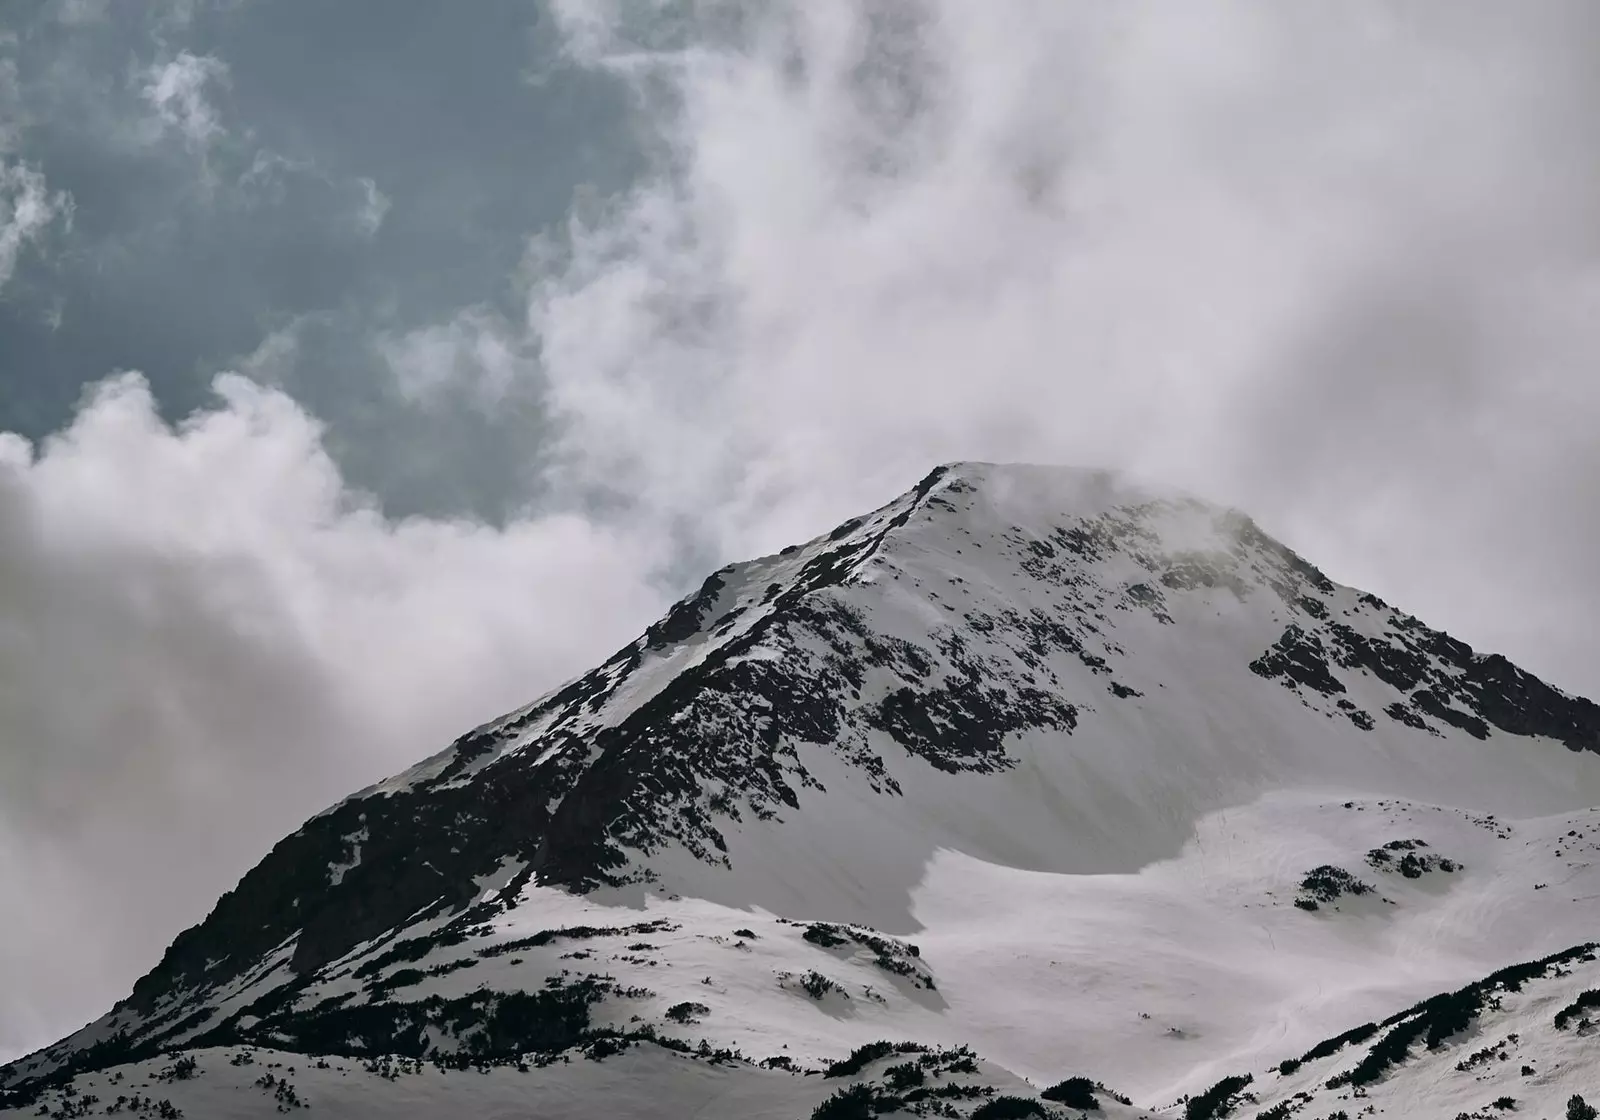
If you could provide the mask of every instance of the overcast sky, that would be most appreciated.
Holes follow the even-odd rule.
[[[906,488],[936,462],[963,457],[1126,467],[1241,506],[1326,569],[1577,691],[1598,692],[1600,393],[1600,8],[1583,0],[1168,4],[1065,0],[482,0],[446,5],[420,0],[0,0],[0,719],[0,1056],[45,1043],[100,1013],[269,846],[312,812],[577,672],[629,639],[705,569],[807,537]]]

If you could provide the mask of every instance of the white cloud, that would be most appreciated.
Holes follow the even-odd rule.
[[[1600,271],[1600,157],[1588,139],[1597,89],[1591,62],[1600,34],[1593,6],[1557,2],[1513,11],[1484,3],[1229,4],[1201,9],[1034,0],[667,5],[691,31],[656,49],[610,0],[562,0],[574,58],[628,81],[663,156],[658,173],[629,197],[572,230],[572,261],[535,285],[529,311],[554,406],[566,421],[565,467],[572,477],[603,482],[654,515],[705,526],[723,553],[771,548],[873,501],[933,461],[962,457],[1104,463],[1140,470],[1245,504],[1320,560],[1580,688],[1600,683],[1600,647],[1575,621],[1546,630],[1538,601],[1587,601],[1600,542],[1574,517],[1596,472]]]
[[[376,343],[401,393],[415,403],[433,403],[446,391],[465,390],[477,407],[489,412],[499,405],[512,385],[536,375],[537,367],[518,328],[484,307],[467,308],[447,321],[396,334],[379,334]]]
[[[1232,3],[1207,7],[1030,0],[677,5],[680,46],[650,47],[614,2],[559,0],[575,59],[631,83],[662,164],[633,194],[598,207],[530,255],[526,323],[477,308],[377,340],[402,391],[421,402],[461,389],[486,409],[531,382],[562,424],[543,484],[575,509],[592,496],[607,514],[548,516],[505,526],[382,519],[339,479],[313,421],[285,397],[236,377],[219,381],[224,403],[171,430],[135,378],[116,379],[38,453],[6,441],[0,499],[0,737],[26,748],[0,757],[0,816],[22,854],[0,875],[33,916],[3,958],[7,1040],[37,1041],[97,1012],[287,826],[382,771],[396,769],[625,641],[660,603],[649,577],[689,548],[720,561],[781,547],[888,497],[944,458],[1040,460],[1126,465],[1245,505],[1340,576],[1580,688],[1600,680],[1592,507],[1600,340],[1593,7],[1358,1],[1335,7]],[[224,127],[210,95],[227,77],[218,60],[183,54],[146,74],[146,96],[162,128],[203,145]],[[60,930],[85,931],[67,989],[26,962],[61,959]],[[292,328],[239,364],[266,379],[293,358]],[[266,190],[293,166],[269,154],[245,183]]]
[[[231,371],[258,385],[278,386],[294,368],[300,354],[302,329],[315,317],[301,316],[267,333],[251,352],[236,357],[231,364]]]
[[[172,132],[179,134],[190,147],[202,149],[226,133],[219,112],[208,92],[229,82],[230,76],[227,64],[216,57],[182,51],[169,60],[152,65],[144,73],[140,93],[152,110],[151,126],[156,136]]]
[[[290,826],[347,792],[431,752],[468,728],[588,667],[654,617],[662,599],[646,578],[656,559],[641,540],[570,515],[551,514],[496,529],[465,522],[386,519],[345,486],[322,447],[320,428],[289,399],[233,374],[217,379],[220,404],[172,429],[158,419],[143,379],[125,374],[100,386],[69,429],[34,449],[13,435],[0,441],[0,651],[0,852],[0,884],[28,912],[0,941],[6,1008],[0,1019],[0,1052],[42,1041],[98,1013],[153,961],[178,927],[193,921]]]
[[[249,167],[241,173],[235,184],[243,199],[250,202],[277,204],[282,202],[285,195],[289,176],[293,174],[314,172],[314,168],[307,162],[293,160],[279,153],[264,148],[256,150]]]
[[[40,246],[53,226],[70,227],[73,209],[72,199],[66,192],[50,190],[42,171],[23,163],[0,160],[0,289],[13,277],[24,248]]]

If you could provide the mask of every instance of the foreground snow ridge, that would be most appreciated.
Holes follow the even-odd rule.
[[[1600,971],[1592,942],[1600,928],[1600,710],[1328,577],[1237,512],[1093,471],[961,463],[937,469],[901,497],[810,542],[722,570],[592,673],[464,736],[434,757],[327,810],[284,839],[101,1020],[0,1072],[0,1112],[245,1117],[313,1108],[346,1116],[1080,1117],[1564,1116],[1600,1100]]]

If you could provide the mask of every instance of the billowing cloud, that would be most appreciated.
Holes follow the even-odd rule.
[[[0,822],[7,898],[28,899],[0,942],[7,998],[0,1024],[0,1050],[14,1049],[103,1010],[103,1001],[156,958],[175,929],[203,917],[220,885],[242,873],[295,820],[440,744],[602,657],[661,606],[645,541],[574,515],[550,514],[495,529],[466,521],[385,519],[343,481],[322,447],[319,426],[290,399],[233,374],[217,380],[218,404],[172,428],[159,419],[143,379],[125,374],[100,385],[70,428],[36,448],[13,436],[0,443],[0,700],[7,749],[0,753]]]
[[[139,29],[135,91],[93,84],[84,37],[61,41],[84,80],[53,86],[18,53],[32,118],[63,122],[26,165],[79,200],[78,253],[56,333],[30,345],[26,319],[0,320],[18,355],[14,411],[0,488],[0,887],[32,906],[0,941],[0,1050],[44,1041],[103,1008],[270,843],[308,813],[553,684],[632,636],[669,594],[719,562],[789,544],[890,496],[942,459],[981,458],[1118,465],[1243,505],[1331,571],[1574,688],[1600,692],[1594,517],[1600,158],[1590,142],[1598,18],[1591,4],[1358,1],[1335,8],[1244,2],[1207,7],[1024,0],[779,0],[638,5],[556,0],[538,25],[521,2],[460,13],[385,0],[380,19],[326,14],[314,34],[275,4]],[[196,217],[192,153],[172,143],[131,154],[107,139],[132,111],[204,150],[225,191]],[[73,410],[60,394],[130,364],[150,374],[106,381]],[[212,399],[193,380],[230,366]]]
[[[1246,3],[1192,13],[1165,6],[944,0],[701,5],[656,47],[610,3],[563,0],[576,57],[630,85],[660,147],[659,169],[621,202],[572,225],[570,265],[533,286],[530,323],[579,474],[717,532],[728,548],[768,547],[864,504],[930,461],[964,457],[1105,463],[1151,474],[1244,504],[1324,563],[1580,689],[1600,683],[1600,649],[1561,611],[1590,603],[1600,540],[1580,515],[1597,465],[1589,430],[1600,404],[1591,366],[1599,341],[1600,163],[1587,136],[1599,24],[1592,6],[1356,3],[1333,10]]]

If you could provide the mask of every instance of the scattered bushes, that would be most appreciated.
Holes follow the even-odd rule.
[[[892,1043],[884,1040],[880,1040],[857,1047],[847,1058],[831,1063],[824,1072],[824,1077],[833,1078],[855,1075],[872,1062],[892,1054],[927,1053],[927,1047],[913,1042]]]
[[[993,1098],[981,1105],[971,1113],[971,1120],[1025,1120],[1032,1117],[1048,1118],[1049,1114],[1038,1101],[1009,1095],[1001,1095]]]
[[[1600,1008],[1600,990],[1590,989],[1579,994],[1573,1002],[1557,1012],[1553,1023],[1557,1029],[1565,1029],[1570,1021],[1581,1016],[1584,1011],[1593,1008]]]
[[[909,958],[920,958],[920,948],[914,945],[900,943],[866,930],[821,922],[808,925],[802,935],[804,941],[826,949],[855,945],[862,946],[874,954],[874,965],[891,974],[907,978],[918,986],[933,990],[935,986],[931,977],[923,974]]]
[[[820,1001],[830,992],[837,992],[844,994],[843,990],[837,983],[813,970],[801,977],[799,982],[802,989],[812,998]]]
[[[544,930],[523,938],[499,943],[478,951],[478,957],[489,958],[550,944],[557,939],[570,940],[586,940],[596,938],[660,933],[673,931],[680,928],[666,919],[657,919],[624,927],[603,927],[577,926]]]
[[[192,1055],[185,1055],[161,1070],[155,1075],[157,1080],[169,1083],[173,1081],[189,1080],[196,1076],[198,1071],[196,1058]]]
[[[1356,1067],[1329,1080],[1328,1088],[1336,1088],[1346,1084],[1358,1087],[1375,1082],[1392,1067],[1406,1060],[1412,1043],[1425,1038],[1428,1049],[1436,1049],[1444,1040],[1470,1027],[1486,1005],[1495,1006],[1500,990],[1516,992],[1528,981],[1546,976],[1552,968],[1593,952],[1593,944],[1584,944],[1544,958],[1507,967],[1457,991],[1431,997],[1384,1021],[1390,1031],[1376,1042]]]

